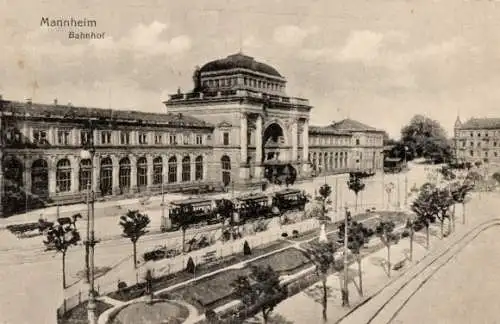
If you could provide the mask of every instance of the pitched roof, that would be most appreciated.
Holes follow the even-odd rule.
[[[355,120],[349,119],[344,119],[344,120],[337,122],[332,123],[330,126],[334,129],[344,131],[382,131],[375,128],[362,123]]]
[[[332,135],[339,135],[350,136],[352,135],[347,132],[342,131],[334,129],[330,126],[315,126],[311,125],[310,127],[309,125],[309,133],[312,134]]]
[[[460,129],[500,129],[500,118],[472,118],[460,125]]]
[[[121,110],[97,108],[79,107],[70,105],[52,104],[45,104],[24,102],[12,101],[4,101],[4,111],[22,115],[28,115],[32,117],[67,118],[74,119],[78,118],[87,119],[98,119],[134,122],[144,122],[154,124],[164,124],[176,127],[213,127],[212,125],[203,120],[198,119],[188,115],[168,113],[159,113],[143,112],[131,110]]]

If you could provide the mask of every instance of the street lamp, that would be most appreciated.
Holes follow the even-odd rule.
[[[345,306],[349,307],[349,303],[348,282],[348,278],[349,280],[348,273],[348,235],[349,213],[347,205],[345,208],[344,231],[344,253],[343,257],[344,271],[344,284],[342,296],[342,300],[343,306]]]
[[[81,159],[90,159],[91,163],[90,174],[90,178],[87,184],[87,205],[88,209],[87,226],[87,239],[85,243],[86,247],[86,251],[88,251],[88,266],[87,270],[89,281],[89,293],[88,308],[87,306],[89,324],[96,324],[96,305],[95,300],[94,277],[94,249],[96,242],[94,236],[94,190],[93,192],[94,185],[93,181],[94,175],[94,159],[95,155],[94,136],[94,130],[92,122],[90,125],[90,132],[87,133],[88,135],[87,143],[84,143],[84,147],[81,152]]]

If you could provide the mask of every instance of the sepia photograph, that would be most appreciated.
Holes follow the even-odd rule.
[[[500,2],[496,0],[166,0],[0,1],[0,324],[390,324],[500,324],[500,252],[499,231],[500,183]]]

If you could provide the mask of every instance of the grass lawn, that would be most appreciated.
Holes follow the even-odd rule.
[[[153,285],[153,290],[157,291],[168,287],[200,276],[223,268],[231,266],[240,262],[254,258],[259,256],[292,245],[288,242],[284,241],[276,241],[261,248],[252,249],[252,255],[244,255],[243,252],[226,257],[217,263],[209,264],[203,264],[196,268],[196,272],[195,275],[184,271],[157,278],[155,278]],[[115,291],[107,295],[110,297],[122,301],[128,301],[143,296],[145,289],[145,283],[140,283],[126,289],[121,292]]]
[[[156,301],[151,304],[144,302],[134,303],[127,306],[116,314],[109,322],[111,324],[127,324],[150,323],[158,323],[181,324],[189,316],[189,312],[186,307],[167,301]]]
[[[199,312],[204,312],[206,308],[214,308],[225,304],[234,298],[232,284],[238,276],[247,275],[251,272],[250,267],[252,265],[263,266],[270,265],[282,275],[290,274],[298,272],[310,266],[310,262],[302,252],[294,248],[288,249],[252,262],[242,269],[233,269],[222,272],[170,292],[164,296],[160,295],[161,298],[180,298],[198,308]]]
[[[88,303],[89,302],[85,301],[69,311],[60,319],[58,320],[58,324],[88,324],[88,320],[87,307]],[[112,305],[105,303],[101,301],[96,301],[96,313],[97,317],[107,310],[113,307]]]

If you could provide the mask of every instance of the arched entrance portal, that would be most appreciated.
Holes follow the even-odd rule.
[[[280,158],[280,154],[282,154],[280,147],[285,146],[285,138],[283,130],[281,126],[276,123],[271,123],[265,130],[263,136],[262,158],[262,162],[271,161],[278,161]]]

